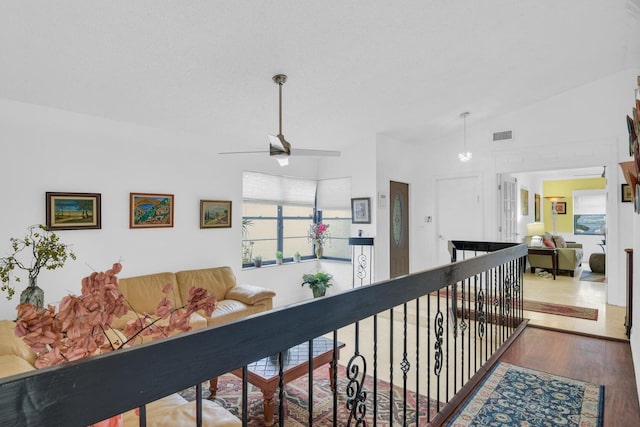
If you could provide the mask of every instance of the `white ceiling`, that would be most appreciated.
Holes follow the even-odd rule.
[[[0,97],[159,128],[184,131],[240,148],[265,146],[267,133],[277,133],[277,86],[270,80],[275,73],[286,73],[290,79],[284,87],[284,133],[296,148],[340,148],[357,142],[372,141],[378,132],[409,142],[427,142],[461,128],[460,112],[472,111],[467,123],[492,118],[628,68],[640,68],[640,0],[515,0],[308,1],[84,0],[36,1],[0,0]]]

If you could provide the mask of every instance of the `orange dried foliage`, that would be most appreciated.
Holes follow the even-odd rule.
[[[112,268],[104,272],[94,272],[82,279],[81,295],[69,295],[63,298],[56,313],[55,307],[49,306],[38,311],[30,304],[20,304],[17,308],[16,335],[23,338],[24,342],[32,348],[37,355],[35,365],[39,368],[55,365],[94,355],[112,351],[133,343],[141,336],[149,336],[155,339],[166,337],[176,331],[188,331],[191,313],[202,310],[208,317],[214,311],[217,304],[216,296],[210,295],[203,288],[190,288],[188,303],[181,307],[174,307],[172,301],[165,297],[159,302],[153,317],[146,313],[128,322],[124,331],[127,340],[110,341],[105,332],[112,329],[113,319],[124,315],[131,309],[118,288],[117,274],[122,270],[121,263],[114,263]],[[170,283],[163,288],[163,292],[167,295],[173,291]],[[169,319],[162,325],[157,323],[162,319]]]

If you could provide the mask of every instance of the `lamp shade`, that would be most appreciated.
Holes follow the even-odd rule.
[[[544,198],[552,202],[561,200],[565,198],[565,196],[545,196]]]
[[[531,223],[527,223],[527,235],[532,236],[541,236],[545,234],[545,228],[544,223],[540,222],[535,222]]]

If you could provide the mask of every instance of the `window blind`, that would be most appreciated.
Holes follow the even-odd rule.
[[[316,181],[298,178],[279,176],[261,173],[244,171],[243,174],[243,199],[255,203],[275,203],[283,205],[310,206],[314,206],[316,190]]]
[[[328,179],[318,181],[317,194],[317,205],[319,209],[350,209],[351,191],[351,177]]]
[[[579,190],[573,192],[573,214],[606,214],[606,195],[605,190]]]

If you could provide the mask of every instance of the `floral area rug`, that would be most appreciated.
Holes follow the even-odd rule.
[[[580,427],[603,427],[604,386],[558,376],[505,363],[499,362],[478,387],[472,396],[450,420],[446,425],[451,427],[518,426],[542,427],[553,426]]]
[[[393,387],[392,399],[389,394],[390,387],[388,382],[378,380],[377,397],[377,426],[384,427],[406,425],[403,421],[404,414],[403,395],[402,387]],[[330,387],[328,367],[320,367],[314,371],[313,426],[333,426],[333,394]],[[287,411],[285,426],[309,426],[308,403],[308,380],[306,375],[285,385],[285,394],[287,401]],[[219,377],[217,396],[213,399],[239,418],[241,418],[242,398],[242,380],[231,373]],[[416,404],[418,405],[419,417],[418,425],[427,426],[427,410],[431,413],[430,419],[434,417],[438,409],[435,401],[432,400],[430,406],[427,397],[421,395],[417,400],[414,392],[408,392],[406,397],[407,403],[407,425],[416,425]],[[264,426],[262,394],[258,388],[248,383],[248,425],[253,427]],[[338,416],[337,425],[344,426],[348,425],[349,411],[346,406],[346,386],[348,382],[343,365],[338,368]],[[373,378],[367,374],[364,386],[367,396],[366,417],[366,426],[373,426],[373,406],[369,403],[373,401]],[[195,387],[179,392],[187,400],[195,400]],[[277,391],[274,420],[277,426],[279,402]],[[208,382],[203,387],[203,396],[208,396]],[[393,423],[389,420],[391,412],[393,416]]]

